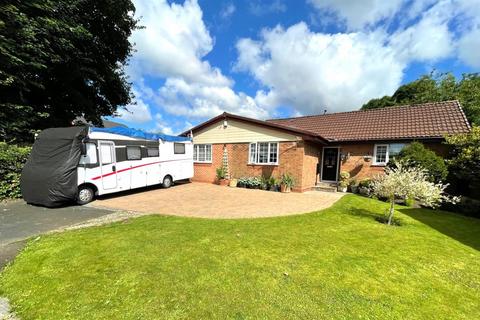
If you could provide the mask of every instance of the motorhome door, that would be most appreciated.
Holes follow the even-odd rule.
[[[116,157],[115,152],[115,146],[113,142],[107,141],[99,141],[99,147],[100,163],[102,179],[102,183],[103,189],[112,189],[117,187]]]

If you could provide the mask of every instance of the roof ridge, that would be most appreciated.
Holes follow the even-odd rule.
[[[460,108],[463,115],[464,113],[457,98],[453,100],[449,100],[433,102],[418,103],[392,106],[363,110],[357,110],[338,112],[321,114],[301,116],[297,117],[278,118],[274,118],[265,120],[265,121],[286,120],[298,119],[307,118],[319,117],[331,115],[345,114],[358,113],[364,113],[377,111],[396,108],[402,108],[409,107],[407,108],[415,107],[419,107],[424,106],[428,104],[439,104],[456,103]],[[467,123],[469,126],[468,120]]]

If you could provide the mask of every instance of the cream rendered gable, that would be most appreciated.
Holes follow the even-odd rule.
[[[297,136],[283,132],[283,131],[271,129],[235,120],[227,119],[227,127],[223,126],[225,121],[221,120],[193,134],[193,140],[194,144],[210,144],[233,143],[266,142],[296,141],[298,140]]]

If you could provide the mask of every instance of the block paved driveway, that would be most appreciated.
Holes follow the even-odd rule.
[[[241,188],[234,188],[205,183],[194,183],[177,184],[169,189],[155,188],[122,194],[118,194],[102,197],[92,203],[93,207],[133,211],[137,212],[208,218],[248,218],[282,216],[305,213],[320,210],[328,207],[342,197],[342,193],[335,193],[314,191],[303,193],[283,193]]]

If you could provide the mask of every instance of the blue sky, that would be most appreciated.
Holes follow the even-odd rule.
[[[458,76],[465,72],[480,72],[480,0],[419,0],[415,1],[395,0],[342,0],[200,1],[133,0],[137,9],[135,14],[144,28],[136,31],[131,38],[136,50],[130,61],[127,72],[133,85],[136,103],[127,107],[128,111],[120,109],[114,120],[144,130],[176,134],[225,111],[260,119],[343,111],[356,110],[369,99],[393,93],[398,86],[433,70],[454,72]]]

